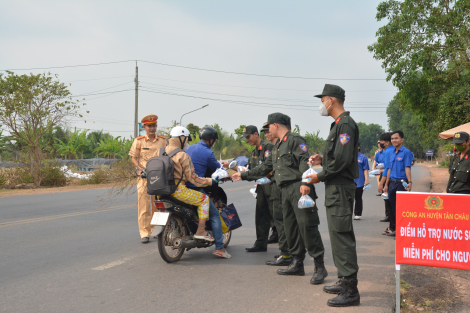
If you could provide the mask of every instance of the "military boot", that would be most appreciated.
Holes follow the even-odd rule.
[[[344,285],[343,284],[344,278],[340,278],[334,285],[328,286],[324,286],[323,291],[327,293],[334,294],[338,294],[344,289]]]
[[[292,257],[285,258],[281,255],[277,255],[276,257],[275,255],[274,261],[266,261],[266,265],[275,266],[286,266],[290,265],[293,259]]]
[[[344,289],[336,297],[328,300],[327,302],[327,306],[338,307],[356,306],[360,304],[360,297],[357,286],[359,280],[355,279],[348,279],[344,278],[342,284]]]
[[[310,281],[310,283],[315,285],[323,283],[324,279],[328,276],[328,273],[324,265],[324,261],[323,256],[314,259],[314,272],[312,277]]]
[[[293,256],[292,263],[285,269],[280,269],[276,272],[280,275],[289,275],[304,276],[305,274],[303,261],[304,261],[305,256],[300,257],[298,256]]]

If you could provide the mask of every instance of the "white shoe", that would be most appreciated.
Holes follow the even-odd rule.
[[[354,220],[360,220],[361,218],[361,216],[356,216],[355,215]]]

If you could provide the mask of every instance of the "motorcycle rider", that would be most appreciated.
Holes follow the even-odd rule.
[[[217,130],[209,126],[205,126],[200,131],[199,135],[200,141],[196,144],[190,146],[186,151],[194,165],[195,172],[199,176],[209,176],[222,165],[217,160],[214,153],[211,149],[218,138],[218,134]],[[212,200],[209,199],[209,217],[213,234],[215,241],[215,246],[216,250],[212,254],[225,258],[231,258],[231,256],[224,247],[222,227],[219,212]],[[188,181],[186,184],[187,187],[205,193],[207,192]],[[213,185],[213,189],[217,189],[217,185]]]
[[[176,191],[171,196],[176,199],[185,203],[199,207],[197,211],[199,219],[199,223],[197,231],[194,235],[194,239],[202,239],[208,241],[214,241],[214,239],[209,235],[205,229],[206,220],[209,218],[209,198],[206,194],[187,188],[185,184],[188,181],[200,188],[210,186],[213,184],[212,178],[200,177],[196,174],[192,161],[188,154],[179,152],[172,157],[172,161],[174,162],[174,178],[176,182],[180,182]],[[167,154],[178,148],[185,150],[189,147],[188,142],[192,140],[189,132],[185,127],[177,126],[171,130],[169,143],[164,152]],[[159,150],[157,150],[154,156],[159,156]]]

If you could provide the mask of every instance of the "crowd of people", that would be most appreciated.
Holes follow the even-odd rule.
[[[359,131],[355,121],[344,108],[345,92],[340,86],[326,84],[321,95],[315,96],[321,99],[319,114],[333,118],[323,155],[309,155],[305,139],[291,131],[291,118],[283,113],[271,113],[259,131],[255,125],[248,125],[243,131],[243,137],[254,147],[247,168],[232,175],[232,179],[251,181],[269,177],[269,184],[257,184],[255,213],[256,239],[252,247],[245,248],[247,252],[266,252],[268,243],[278,242],[280,253],[270,260],[266,260],[266,265],[284,267],[277,270],[278,275],[305,275],[304,262],[307,253],[314,259],[314,270],[310,283],[314,285],[322,284],[328,275],[324,262],[325,251],[318,227],[320,221],[316,204],[307,208],[298,208],[299,197],[307,196],[316,201],[315,184],[323,182],[325,186],[325,207],[334,264],[337,269],[338,280],[334,285],[322,287],[325,292],[337,295],[327,302],[328,306],[339,307],[360,305],[357,274],[359,269],[357,260],[356,243],[353,227],[353,219],[360,220],[363,212],[362,192],[369,187],[369,167],[368,158],[360,152]],[[136,138],[129,153],[134,164],[142,174],[138,181],[138,222],[142,243],[148,243],[153,229],[150,224],[153,200],[147,193],[145,175],[146,163],[150,158],[164,154],[169,155],[175,164],[174,177],[178,183],[172,196],[181,201],[198,207],[199,226],[193,238],[215,242],[215,255],[224,258],[232,258],[224,247],[221,221],[217,209],[202,187],[215,185],[220,181],[210,178],[211,174],[222,166],[228,168],[228,162],[218,162],[211,148],[218,138],[217,131],[211,127],[203,127],[200,132],[200,143],[188,146],[191,136],[186,128],[179,126],[172,129],[169,140],[156,134],[157,115],[149,115],[141,119],[147,134]],[[396,228],[396,195],[398,191],[412,191],[411,166],[414,158],[412,153],[403,146],[404,134],[400,130],[381,134],[372,169],[379,169],[377,177],[379,195],[384,199],[386,217],[380,222],[390,222],[383,234],[394,237]],[[470,187],[461,185],[465,169],[467,181],[470,164],[468,155],[470,140],[468,134],[462,133],[454,137],[454,142],[465,147],[449,168],[453,182],[449,181],[448,192],[456,190],[470,192]],[[322,171],[301,177],[313,165],[322,165]],[[211,222],[212,235],[204,229],[207,218]],[[260,133],[264,133],[266,140],[261,139]],[[274,232],[269,236],[271,227]]]

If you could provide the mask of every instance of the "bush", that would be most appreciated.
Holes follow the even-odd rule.
[[[86,179],[81,179],[84,181],[89,184],[100,184],[107,181],[108,179],[108,175],[107,171],[100,169],[94,171],[93,172],[90,177]]]
[[[44,167],[40,167],[39,174],[41,178],[42,176],[41,186],[48,187],[61,187],[66,185],[67,180],[65,174],[61,169],[57,162],[54,163],[46,162]]]

